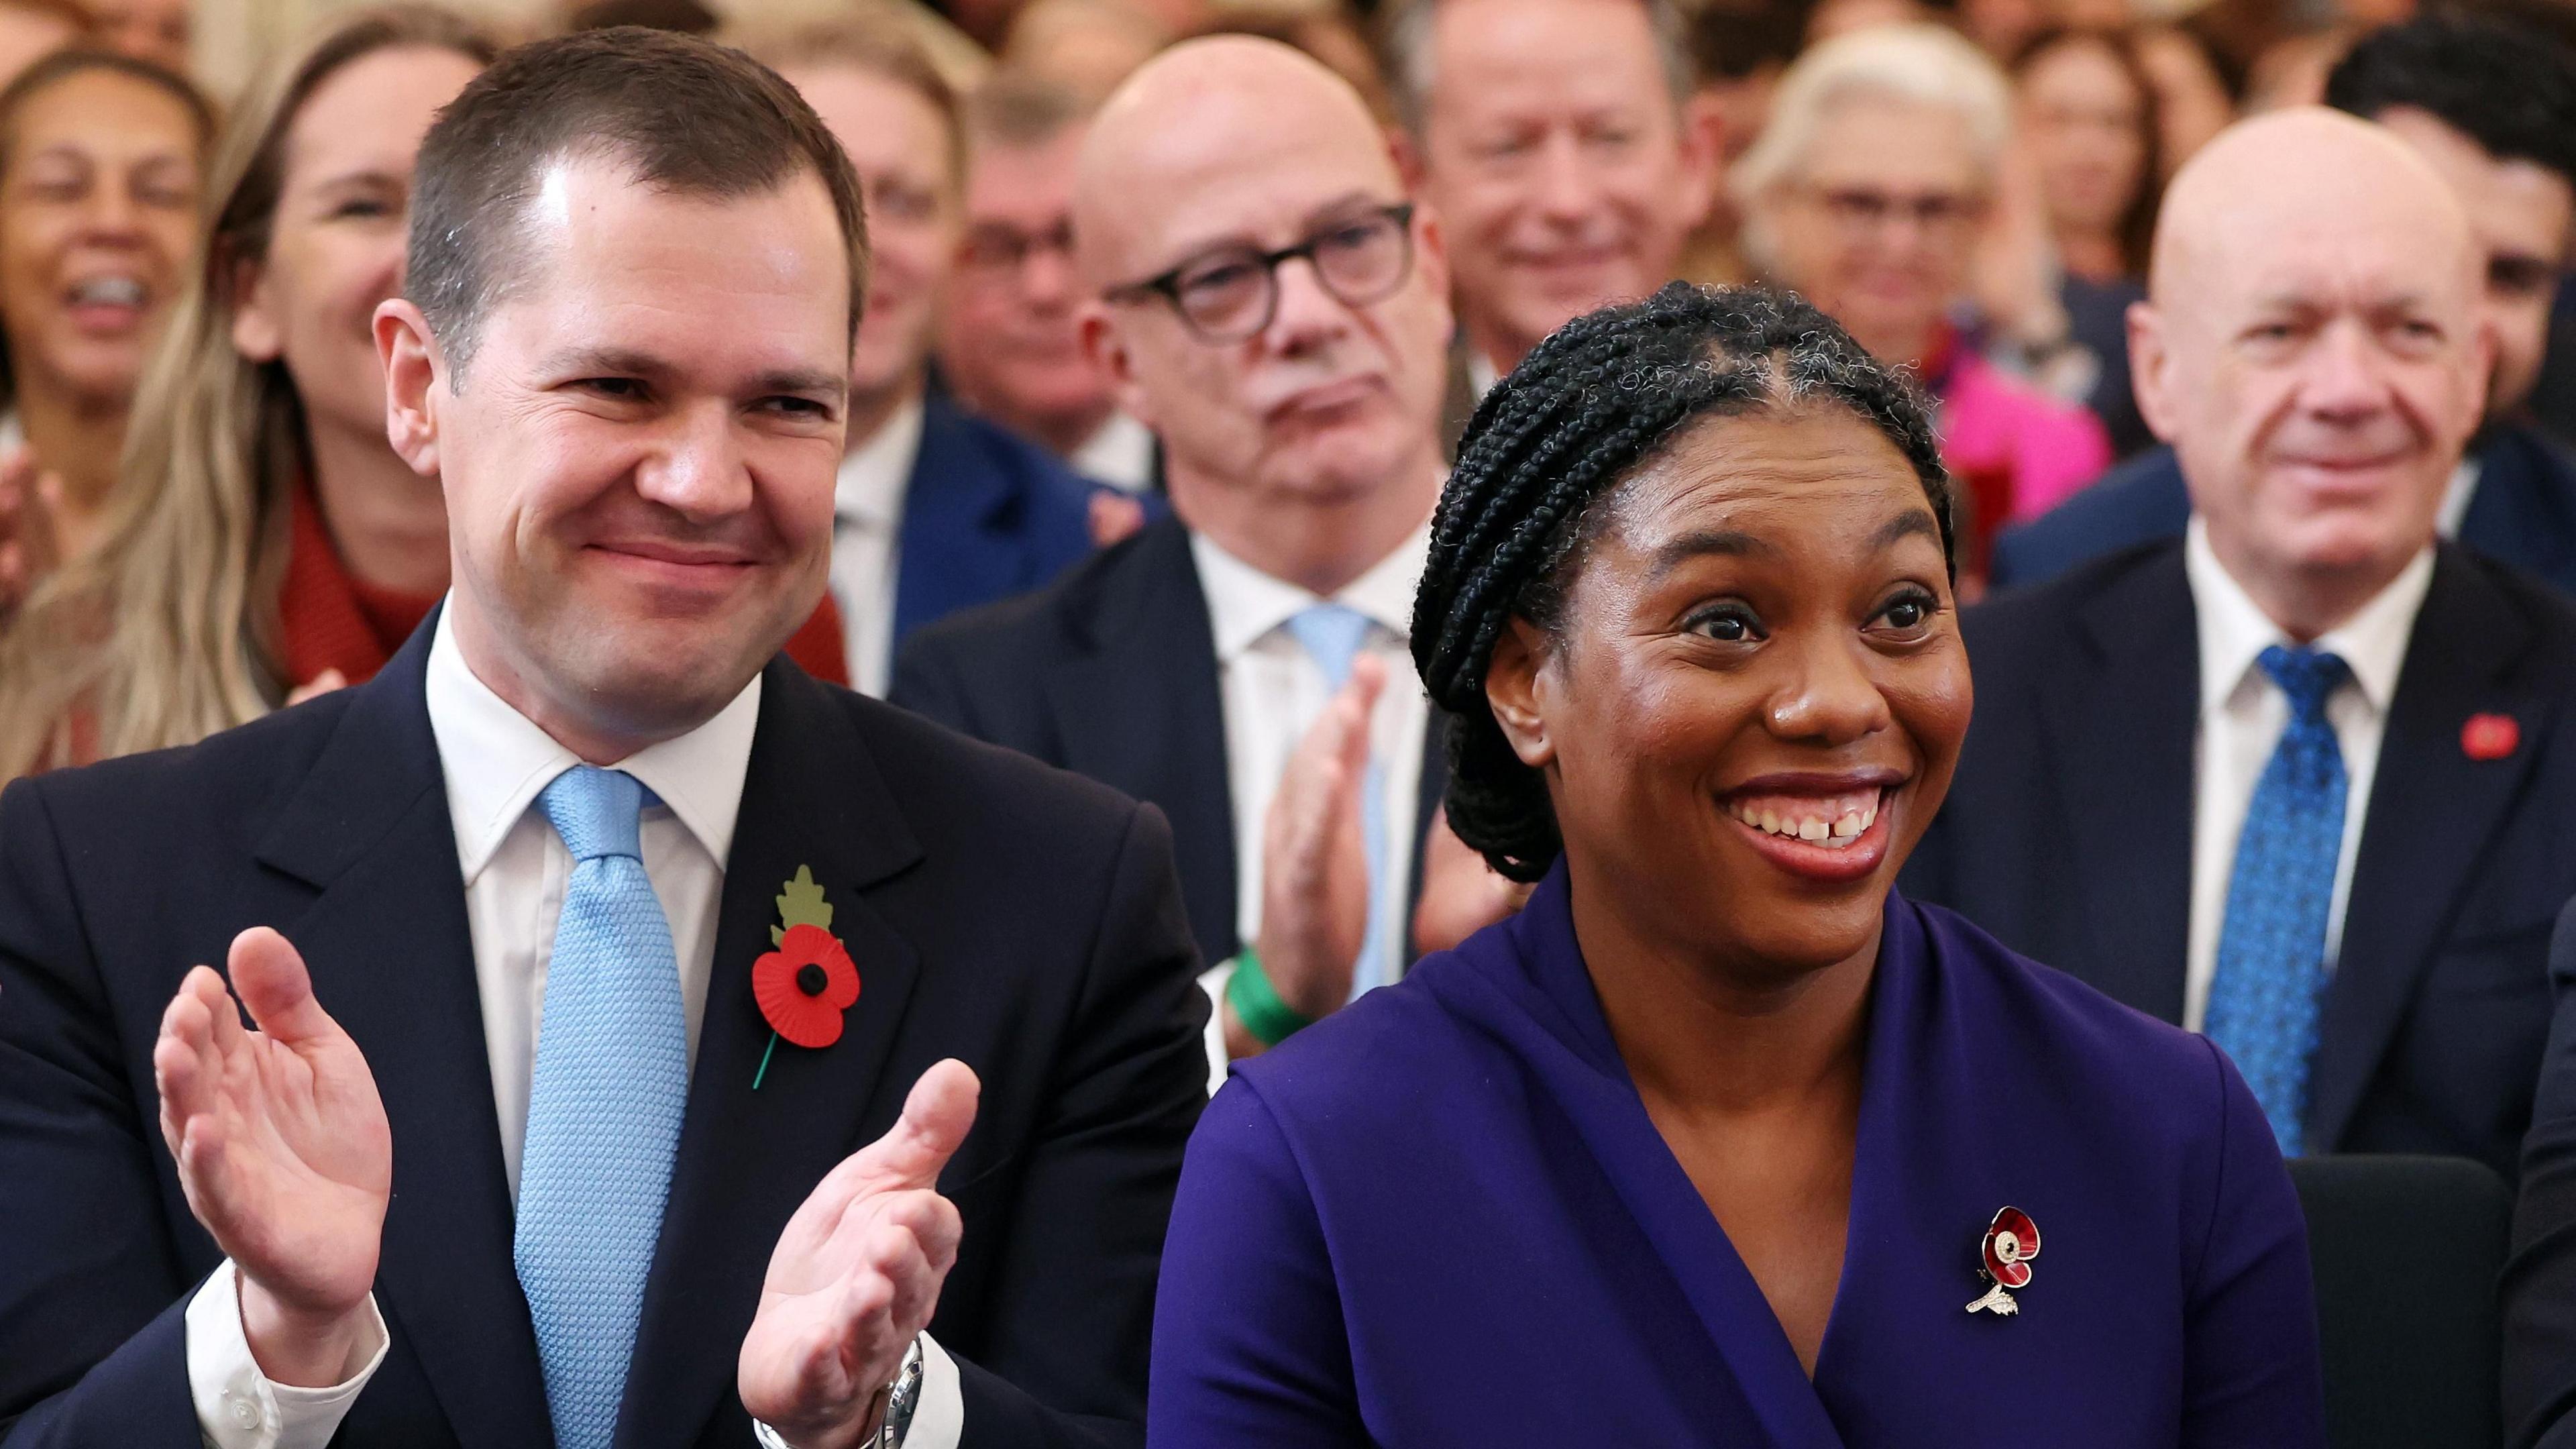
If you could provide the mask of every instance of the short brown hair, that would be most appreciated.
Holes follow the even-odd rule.
[[[612,158],[630,166],[634,181],[665,192],[713,198],[743,197],[779,189],[810,169],[829,191],[850,262],[849,325],[854,337],[865,293],[868,255],[859,186],[847,157],[824,124],[786,81],[744,54],[696,37],[621,26],[538,41],[506,52],[443,111],[422,142],[409,224],[407,293],[424,315],[453,369],[461,373],[474,349],[480,324],[509,282],[507,261],[543,170],[572,154]]]
[[[963,116],[970,149],[1030,150],[1045,145],[1074,127],[1089,120],[1096,107],[1073,88],[1027,71],[1006,67],[996,71],[965,103]]]
[[[840,66],[876,77],[913,92],[936,112],[949,146],[949,177],[963,178],[964,139],[959,92],[942,71],[917,29],[901,15],[879,6],[861,6],[829,19],[787,24],[756,23],[726,31],[723,38],[765,65],[782,69]]]

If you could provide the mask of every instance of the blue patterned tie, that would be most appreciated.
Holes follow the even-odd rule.
[[[1381,929],[1389,903],[1385,900],[1385,781],[1382,763],[1371,757],[1362,780],[1362,828],[1367,865],[1369,907],[1367,932],[1354,969],[1353,998],[1388,979]],[[1371,626],[1366,616],[1344,605],[1319,602],[1286,620],[1287,630],[1318,665],[1331,691],[1337,695],[1345,686]]]
[[[2310,1068],[2318,1043],[2329,920],[2347,802],[2347,775],[2325,704],[2349,670],[2336,655],[2275,645],[2264,650],[2258,662],[2287,697],[2291,716],[2254,790],[2234,861],[2204,1025],[2207,1035],[2229,1053],[2262,1106],[2285,1156],[2302,1152]]]
[[[676,961],[669,928],[640,858],[641,783],[623,773],[579,765],[553,780],[536,802],[576,861],[565,894],[548,967],[525,1139],[513,1258],[537,1338],[557,1445],[562,1449],[605,1449],[612,1439],[666,1197],[687,1094],[686,1038]]]

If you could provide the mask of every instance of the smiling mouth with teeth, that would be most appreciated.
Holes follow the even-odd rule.
[[[85,280],[74,287],[71,294],[74,305],[102,305],[141,307],[147,298],[146,288],[139,279],[123,276],[107,276]]]
[[[1878,788],[1829,796],[1755,795],[1730,800],[1725,808],[1733,818],[1753,829],[1829,849],[1847,848],[1868,832],[1882,808],[1884,792]]]

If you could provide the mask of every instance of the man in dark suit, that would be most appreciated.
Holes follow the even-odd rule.
[[[2512,1445],[2565,1449],[2576,1442],[2576,900],[2572,900],[2557,921],[2549,949],[2549,970],[2556,1006],[2522,1160],[2522,1174],[2513,1227],[2513,1253],[2502,1280],[2505,1417]]]
[[[895,651],[913,632],[954,612],[1041,587],[1092,550],[1092,500],[1111,491],[1082,479],[1045,448],[965,409],[931,381],[929,364],[939,300],[955,272],[964,236],[964,134],[958,99],[913,35],[897,20],[857,14],[752,39],[751,50],[799,88],[848,151],[870,197],[869,320],[854,346],[848,450],[836,488],[832,589],[843,623],[853,687],[882,697]]]
[[[892,698],[963,730],[1101,780],[1162,807],[1172,820],[1191,920],[1220,1003],[1218,1059],[1254,1052],[1400,972],[1411,943],[1406,911],[1443,778],[1405,646],[1443,465],[1436,424],[1448,314],[1439,234],[1406,201],[1383,136],[1347,84],[1285,46],[1241,37],[1180,46],[1141,70],[1104,108],[1085,143],[1076,189],[1078,260],[1086,281],[1084,336],[1117,385],[1121,405],[1164,438],[1174,518],[1152,525],[1044,592],[926,630],[903,655]]]
[[[2197,512],[2185,539],[2142,545],[1969,612],[1965,627],[1980,699],[1956,785],[1906,881],[1917,896],[1956,907],[2015,947],[2156,1016],[2207,1032],[2246,1070],[2287,1152],[2387,1151],[2470,1155],[2512,1173],[2549,1015],[2543,955],[2551,916],[2576,889],[2566,823],[2576,804],[2576,609],[2557,593],[2434,536],[2434,509],[2477,412],[2488,347],[2476,323],[2475,244],[2456,198],[2420,157],[2381,127],[2319,109],[2240,124],[2195,158],[2173,184],[2160,226],[2149,303],[2136,317],[2141,404],[2181,455]]]
[[[809,679],[776,652],[821,592],[863,242],[857,181],[824,126],[779,77],[706,42],[626,29],[552,40],[505,56],[444,112],[421,148],[407,284],[375,317],[394,446],[446,491],[456,588],[377,680],[182,750],[18,782],[0,800],[0,1435],[10,1446],[623,1446],[1140,1444],[1154,1266],[1184,1143],[1203,1097],[1202,1004],[1163,824],[1153,811]]]
[[[2341,110],[2381,121],[2414,145],[2459,192],[2484,255],[2484,317],[2497,342],[2485,424],[2445,495],[2440,521],[2443,534],[2576,593],[2576,459],[2531,421],[2527,409],[2549,340],[2552,302],[2576,241],[2576,57],[2550,36],[2503,19],[2445,13],[2376,30],[2356,43],[2330,76],[2327,101]],[[2007,531],[1996,541],[1991,578],[1997,588],[2040,583],[2130,545],[2182,535],[2192,504],[2173,450],[2158,449],[2132,460],[2041,518]]]

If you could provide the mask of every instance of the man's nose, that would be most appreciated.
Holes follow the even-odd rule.
[[[708,521],[736,514],[748,507],[754,490],[735,438],[732,409],[719,401],[676,412],[636,470],[636,488],[644,499],[671,508],[694,521]]]
[[[1032,246],[1022,263],[1018,280],[1023,297],[1035,308],[1051,308],[1064,302],[1071,292],[1072,276],[1070,253],[1064,248],[1048,245]]]
[[[1325,287],[1311,259],[1297,258],[1281,263],[1276,272],[1277,303],[1265,337],[1271,349],[1283,353],[1295,353],[1343,336],[1351,326],[1351,309]]]
[[[1542,148],[1534,180],[1536,211],[1550,222],[1577,226],[1588,220],[1598,206],[1599,188],[1597,172],[1581,153],[1576,137],[1561,131],[1551,136]]]
[[[2390,398],[2387,354],[2378,340],[2358,320],[2343,320],[2326,327],[2309,353],[2301,380],[2300,403],[2313,413],[2336,418],[2352,418],[2370,414],[2386,406]]]

